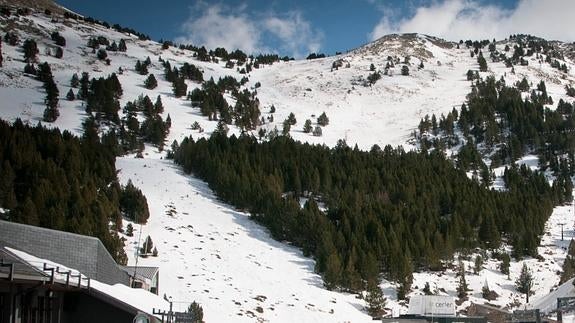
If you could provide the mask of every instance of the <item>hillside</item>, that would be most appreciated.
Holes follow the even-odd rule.
[[[73,73],[89,72],[90,78],[107,77],[115,72],[122,88],[118,114],[123,121],[130,114],[122,109],[141,95],[148,95],[153,102],[160,95],[164,110],[158,114],[162,120],[172,119],[163,150],[149,142],[142,143],[141,158],[134,158],[139,152],[133,149],[115,160],[119,179],[124,184],[131,180],[147,197],[150,213],[148,224],[140,226],[124,218],[124,229],[129,222],[135,228],[132,238],[123,233],[130,266],[136,262],[137,244],[150,235],[160,255],[137,259],[139,265],[160,266],[160,290],[175,301],[180,310],[190,302],[196,301],[203,305],[206,321],[247,321],[355,322],[372,320],[365,311],[365,301],[354,294],[327,290],[320,275],[315,272],[316,262],[290,243],[273,240],[268,230],[254,222],[247,213],[221,202],[206,182],[188,174],[166,157],[171,144],[190,136],[195,139],[207,138],[218,128],[218,122],[210,120],[185,97],[175,98],[161,60],[179,68],[185,63],[193,64],[203,72],[203,81],[231,76],[237,80],[249,79],[238,88],[256,92],[263,123],[251,130],[229,125],[229,135],[239,135],[244,130],[264,139],[275,127],[280,134],[291,112],[297,120],[288,133],[295,140],[334,147],[343,138],[349,146],[368,151],[374,146],[403,146],[406,151],[420,147],[413,138],[421,119],[428,115],[445,115],[461,107],[472,88],[466,77],[467,70],[479,70],[477,58],[470,55],[471,48],[424,35],[391,35],[344,54],[320,59],[263,64],[244,75],[239,68],[227,68],[224,59],[205,61],[198,59],[198,51],[173,47],[162,49],[162,44],[81,20],[46,14],[41,11],[21,16],[0,16],[0,30],[14,32],[19,38],[16,47],[2,41],[3,62],[0,71],[0,118],[12,122],[17,118],[34,127],[38,122],[82,136],[87,101],[65,99]],[[509,279],[498,270],[499,260],[489,259],[478,274],[473,273],[476,251],[465,256],[469,299],[457,308],[463,311],[472,301],[483,303],[481,290],[486,280],[500,298],[489,303],[512,309],[520,308],[526,300],[513,286],[523,263],[528,263],[535,276],[533,300],[542,297],[557,285],[568,242],[575,234],[568,224],[562,241],[559,223],[571,223],[572,205],[556,206],[547,222],[537,252],[541,257],[511,262]],[[565,73],[534,56],[524,56],[529,65],[513,65],[513,71],[502,62],[488,61],[488,71],[478,73],[483,78],[493,75],[497,81],[503,76],[507,84],[514,84],[525,78],[534,86],[543,79],[555,104],[544,105],[553,110],[559,100],[574,101],[566,93],[565,86],[575,86],[573,44],[554,43],[568,69]],[[59,116],[54,123],[43,123],[45,91],[41,82],[25,73],[22,45],[26,39],[34,39],[38,47],[37,63],[48,62],[59,91]],[[443,271],[414,272],[411,295],[421,294],[426,281],[441,294],[455,296],[458,282],[456,260]],[[110,43],[125,40],[127,51],[106,51],[109,64],[88,47],[89,39],[103,35]],[[387,299],[388,314],[406,313],[406,301],[397,301],[397,283],[383,280],[381,285]],[[136,61],[144,62],[149,57],[148,72],[156,76],[158,87],[150,90],[144,86],[146,77],[135,70]],[[313,128],[318,126],[317,119],[324,111],[329,120],[320,137],[303,131],[305,119],[309,119]],[[50,36],[56,30],[66,41],[61,60],[55,57],[57,46]],[[528,154],[515,162],[538,168],[538,157]],[[501,40],[496,43],[497,50],[504,52],[505,46],[514,47],[516,40]],[[493,170],[498,175],[492,187],[503,189],[502,168]],[[115,126],[103,119],[98,130],[102,135]],[[203,86],[198,82],[186,80],[187,93]],[[229,90],[222,95],[231,107],[237,100]],[[381,71],[381,78],[370,85],[368,75]],[[148,116],[137,111],[136,118],[143,123]],[[446,152],[447,157],[458,152],[456,145]],[[402,75],[402,66],[408,66],[409,75]],[[395,65],[384,72],[389,61]],[[552,173],[545,173],[550,181],[554,179]],[[504,244],[501,249],[510,251],[510,246]]]

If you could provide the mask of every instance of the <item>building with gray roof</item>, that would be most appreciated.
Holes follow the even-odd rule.
[[[0,242],[19,249],[34,256],[56,262],[83,273],[88,277],[111,285],[119,283],[129,286],[130,282],[128,274],[120,268],[99,239],[92,237],[61,231],[5,221],[0,221]]]

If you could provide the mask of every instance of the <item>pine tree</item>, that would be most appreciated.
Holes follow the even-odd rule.
[[[377,319],[382,317],[385,313],[386,298],[385,298],[383,293],[379,285],[376,281],[370,280],[368,283],[367,289],[366,302],[368,306],[367,309],[368,313],[373,319]]]
[[[150,90],[156,88],[158,84],[157,85],[157,81],[154,75],[155,74],[149,74],[149,75],[144,82],[145,87]]]
[[[24,43],[23,45],[24,59],[27,63],[35,62],[37,58],[37,54],[39,53],[39,50],[35,41],[31,39],[27,39]]]
[[[491,249],[495,249],[499,247],[501,239],[500,235],[492,215],[491,213],[486,213],[480,226],[479,231],[479,238],[487,247]]]
[[[478,57],[479,70],[482,72],[486,72],[488,67],[487,68],[487,63],[485,59],[481,53]]]
[[[75,95],[72,89],[70,89],[67,94],[66,96],[67,100],[72,101],[76,100],[75,99]]]
[[[43,63],[38,66],[37,78],[38,80],[44,83],[48,82],[53,81],[53,76],[52,74],[50,65],[46,62]]]
[[[529,296],[532,294],[533,280],[532,274],[530,270],[527,266],[525,262],[523,264],[520,275],[516,281],[515,283],[516,285],[517,291],[526,295],[526,302],[529,303]]]
[[[295,115],[292,113],[290,113],[287,119],[288,123],[293,126],[294,125],[298,122],[297,121]]]
[[[172,85],[174,96],[178,98],[186,95],[187,91],[187,84],[185,83],[185,79],[182,77],[177,77],[174,81]]]
[[[16,46],[18,42],[19,38],[18,37],[15,33],[7,32],[4,37],[4,41],[7,43],[11,46]]]
[[[404,277],[399,280],[398,283],[397,292],[397,296],[398,300],[404,300],[407,298],[407,294],[409,293],[411,289],[412,280],[412,276],[410,273],[409,276]]]
[[[130,222],[127,226],[126,231],[126,235],[130,237],[134,236],[133,235],[133,227],[131,223]]]
[[[509,278],[510,270],[510,257],[507,253],[503,253],[501,257],[501,263],[499,267],[501,273],[508,275]]]
[[[370,86],[374,85],[377,81],[381,79],[381,73],[378,71],[376,71],[368,75],[367,79],[368,83]]]
[[[118,46],[116,42],[114,40],[111,45],[107,47],[107,50],[114,52],[118,51]]]
[[[322,130],[320,126],[316,126],[314,130],[313,131],[313,135],[317,137],[321,137],[322,135]]]
[[[324,281],[326,286],[329,290],[333,290],[340,284],[341,280],[342,270],[342,266],[340,258],[335,251],[327,256],[326,263],[326,267],[324,277]]]
[[[148,235],[143,245],[142,249],[142,253],[144,254],[148,254],[152,253],[154,247],[153,242],[150,236]]]
[[[11,165],[9,160],[4,160],[3,164],[0,164],[0,172],[2,175],[0,178],[0,206],[6,209],[10,210],[18,205],[17,203],[14,191],[14,180],[16,179],[16,175]]]
[[[284,136],[288,136],[291,129],[291,125],[288,119],[287,119],[283,121],[282,135]]]
[[[51,39],[59,46],[65,47],[66,45],[66,39],[56,31],[51,34]]]
[[[37,208],[35,204],[29,196],[28,196],[23,204],[17,206],[14,212],[14,220],[17,222],[37,226],[39,225],[39,217]]]
[[[90,85],[90,78],[88,73],[87,72],[83,72],[80,81],[80,88],[78,98],[84,100],[88,98],[89,89]]]
[[[457,289],[457,296],[461,299],[463,300],[467,298],[467,294],[468,288],[465,276],[465,265],[460,259],[459,264],[459,271],[458,273],[459,277],[459,281]]]
[[[105,49],[104,48],[100,48],[97,52],[97,58],[101,60],[106,60],[108,56],[108,55]]]
[[[159,96],[158,94],[155,104],[154,102],[154,111],[156,114],[160,114],[164,112],[164,109],[160,94]]]
[[[61,47],[57,47],[56,50],[55,57],[59,59],[61,59],[63,57],[63,53],[64,53],[62,48]]]
[[[482,297],[485,299],[489,300],[491,296],[491,291],[488,285],[488,284],[487,280],[486,280],[483,287],[482,288]]]
[[[425,295],[433,295],[433,291],[432,293],[431,288],[429,282],[426,282],[424,286],[423,291]]]
[[[121,52],[126,52],[127,50],[127,48],[126,43],[124,39],[121,39],[118,46],[118,50]]]
[[[146,197],[143,194],[140,189],[136,188],[130,179],[121,193],[120,198],[120,210],[125,213],[126,216],[137,223],[145,224],[149,216],[149,211]]]
[[[29,63],[27,63],[24,68],[24,73],[32,75],[37,75],[37,71],[33,64]]]
[[[168,114],[166,118],[165,124],[165,128],[166,132],[167,133],[171,127],[171,122],[172,124],[170,114]]]
[[[527,81],[527,78],[523,77],[523,79],[515,85],[519,91],[524,92],[530,91],[529,90],[529,81]]]
[[[50,67],[48,63],[40,64],[40,70],[38,74],[38,78],[44,82],[44,87],[46,91],[46,99],[45,97],[46,108],[44,111],[43,120],[47,122],[53,122],[57,119],[59,115],[58,106],[58,101],[59,91],[55,82],[52,75]]]
[[[304,124],[304,125],[303,129],[304,133],[310,133],[312,130],[312,123],[310,119],[307,119]]]
[[[407,65],[403,65],[401,70],[401,74],[404,76],[408,76],[410,72],[409,71],[409,67]]]
[[[149,73],[148,70],[148,65],[145,63],[141,63],[139,60],[136,62],[135,69],[140,75],[146,75]]]
[[[321,126],[327,126],[329,123],[329,119],[324,111],[319,117],[318,116],[317,123]]]
[[[474,274],[478,274],[482,269],[483,263],[484,261],[482,256],[481,255],[477,255],[475,259]]]
[[[226,136],[229,130],[228,126],[221,120],[220,120],[217,125],[215,131],[214,129],[214,133],[216,133],[220,135]]]
[[[203,310],[201,306],[197,303],[195,301],[193,302],[192,302],[188,308],[187,312],[191,314],[192,314],[193,320],[194,323],[202,323],[203,321]]]

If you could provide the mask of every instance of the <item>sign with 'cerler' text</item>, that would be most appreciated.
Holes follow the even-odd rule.
[[[423,295],[414,295],[410,300],[408,314],[412,315],[427,316],[456,316],[455,303],[455,299],[449,296]]]

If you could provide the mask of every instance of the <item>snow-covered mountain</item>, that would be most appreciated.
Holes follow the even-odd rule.
[[[466,46],[419,34],[391,35],[341,55],[311,60],[279,62],[242,74],[235,68],[226,68],[224,62],[200,62],[193,51],[172,47],[162,50],[162,44],[81,20],[69,19],[53,13],[49,16],[42,10],[19,16],[0,16],[0,30],[17,34],[19,39],[17,47],[2,42],[3,65],[0,69],[0,118],[11,121],[18,118],[33,126],[42,120],[45,92],[40,82],[24,73],[22,41],[33,38],[39,46],[38,62],[49,62],[60,93],[60,118],[45,126],[62,128],[78,135],[82,135],[82,122],[87,116],[83,101],[66,101],[72,75],[88,71],[91,77],[105,77],[116,72],[123,88],[121,107],[141,95],[161,96],[164,107],[163,119],[170,115],[172,122],[166,145],[190,135],[196,138],[210,136],[218,124],[205,117],[185,99],[173,97],[171,82],[166,81],[160,58],[175,67],[187,62],[201,68],[205,79],[231,76],[239,80],[246,75],[249,80],[243,87],[257,91],[264,123],[259,127],[269,132],[276,128],[281,132],[283,122],[292,112],[298,120],[289,133],[296,140],[333,146],[341,139],[368,151],[374,144],[413,147],[409,140],[424,115],[445,114],[461,106],[472,87],[466,76],[467,70],[479,70],[477,60]],[[265,229],[250,220],[248,215],[220,202],[205,183],[185,173],[165,157],[166,153],[153,146],[146,146],[141,159],[130,155],[117,158],[116,164],[122,182],[132,181],[147,197],[151,215],[146,226],[134,225],[134,237],[126,237],[126,250],[131,264],[160,266],[160,292],[172,298],[181,310],[194,300],[203,306],[206,321],[285,322],[353,322],[372,321],[364,309],[366,302],[356,295],[329,291],[324,288],[321,277],[314,272],[314,261],[289,244],[273,240]],[[534,269],[535,283],[533,300],[544,296],[557,285],[568,242],[575,234],[570,224],[565,229],[565,241],[561,241],[561,230],[558,223],[571,223],[573,206],[556,207],[548,223],[538,251],[542,258],[524,260]],[[489,62],[487,72],[480,72],[481,77],[492,75],[511,84],[525,78],[534,85],[544,79],[549,94],[556,103],[561,99],[572,101],[565,93],[565,86],[575,84],[574,45],[557,42],[554,46],[565,55],[562,62],[570,68],[566,74],[531,55],[526,66],[515,65],[514,73],[502,62]],[[473,262],[466,260],[470,298],[457,308],[462,311],[471,301],[482,303],[481,290],[486,281],[500,297],[489,303],[512,309],[521,308],[525,300],[513,287],[523,262],[512,262],[510,278],[500,273],[496,261],[487,261],[479,274],[472,274]],[[458,279],[455,266],[445,272],[414,273],[413,294],[420,294],[426,281],[441,294],[455,296]],[[127,44],[127,52],[108,52],[109,64],[97,57],[87,45],[89,39],[99,36],[118,42],[123,38]],[[137,60],[144,61],[148,56],[152,62],[149,71],[158,79],[158,87],[150,91],[143,86],[146,77],[133,70]],[[396,301],[395,284],[384,282],[382,286],[388,301],[388,314],[406,313],[406,303]],[[159,252],[159,257],[135,258],[136,247],[149,234]],[[322,137],[302,131],[305,119],[310,119],[315,127],[317,117],[325,111],[330,124],[323,128]],[[62,59],[54,57],[56,46],[49,35],[56,31],[66,39]],[[369,86],[368,76],[376,71],[381,71],[381,79]],[[495,46],[501,51],[515,43],[511,40],[501,40]],[[538,162],[527,156],[521,161],[535,168]],[[202,85],[187,81],[189,91]],[[239,134],[241,129],[231,126],[230,133]],[[402,75],[403,65],[408,67],[410,75]],[[204,132],[191,128],[196,121]],[[225,97],[231,104],[235,99],[227,93]]]

